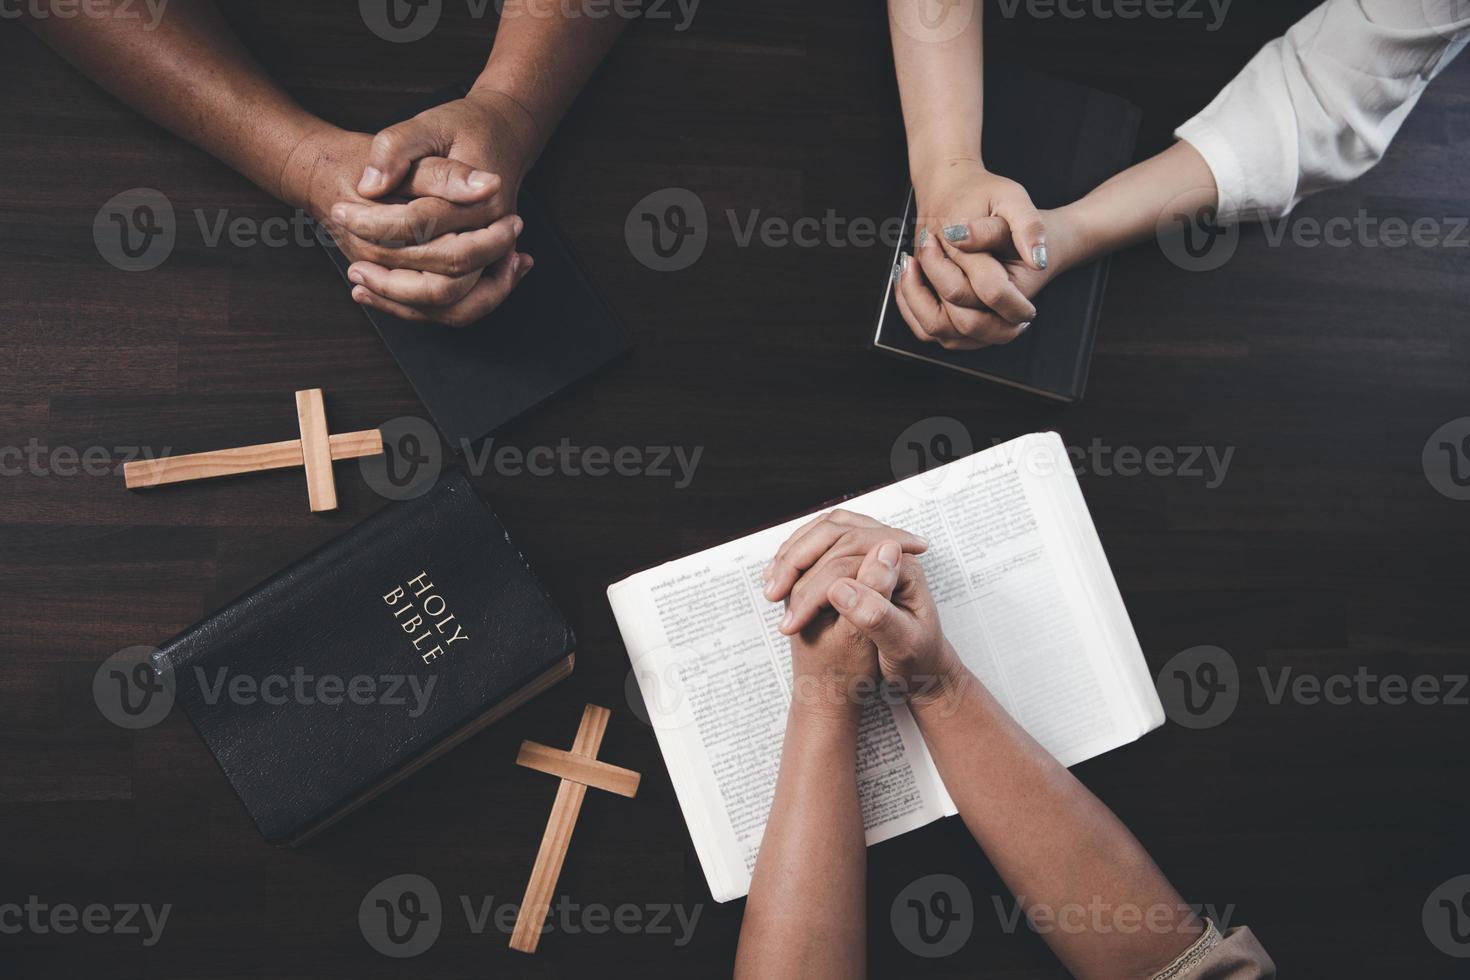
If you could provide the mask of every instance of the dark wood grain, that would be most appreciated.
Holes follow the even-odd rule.
[[[540,167],[550,209],[638,347],[609,371],[501,432],[501,445],[698,446],[704,455],[687,489],[659,478],[482,475],[475,480],[577,626],[581,640],[574,678],[445,757],[297,853],[265,847],[184,717],[133,733],[107,723],[92,702],[92,673],[116,649],[160,641],[382,505],[351,465],[338,465],[339,513],[310,516],[300,475],[283,474],[131,494],[115,475],[0,477],[0,901],[172,903],[172,918],[156,947],[125,936],[0,935],[0,973],[35,977],[244,978],[726,975],[743,904],[712,905],[651,730],[627,704],[628,663],[602,590],[622,574],[891,479],[890,449],[901,430],[931,416],[961,419],[977,445],[1048,427],[1074,445],[1234,449],[1225,481],[1084,473],[1082,485],[1153,670],[1184,648],[1215,643],[1233,654],[1244,678],[1240,707],[1225,725],[1198,733],[1172,725],[1077,771],[1136,831],[1184,894],[1254,926],[1288,976],[1458,976],[1457,963],[1428,943],[1419,915],[1432,888],[1470,870],[1467,706],[1272,705],[1256,669],[1449,675],[1469,672],[1470,505],[1437,494],[1420,468],[1423,443],[1440,424],[1470,414],[1470,248],[1277,248],[1252,229],[1224,269],[1191,275],[1146,246],[1116,260],[1086,402],[1066,409],[868,353],[887,249],[739,247],[723,215],[887,217],[902,204],[903,139],[881,4],[748,2],[701,6],[689,31],[635,24],[573,110]],[[334,432],[363,428],[422,409],[326,259],[312,248],[209,247],[188,217],[170,260],[150,273],[124,274],[101,259],[90,232],[96,210],[120,190],[157,187],[184,217],[199,209],[263,218],[287,213],[238,176],[118,106],[12,22],[0,37],[0,262],[0,445],[189,451],[293,437],[292,390],[323,386]],[[1140,153],[1153,152],[1263,44],[1312,4],[1237,0],[1219,32],[1182,22],[991,19],[988,52],[1125,94],[1146,110]],[[872,849],[868,868],[872,975],[1054,977],[1062,972],[1036,935],[1004,933],[993,903],[1010,899],[956,820]],[[372,37],[352,4],[269,1],[228,8],[250,47],[308,106],[356,126],[476,69],[495,27],[452,1],[429,39],[397,46]],[[509,952],[504,932],[470,930],[457,896],[513,904],[524,887],[555,786],[513,764],[521,740],[566,745],[586,701],[614,708],[601,758],[645,774],[637,800],[589,797],[557,892],[581,904],[681,903],[701,913],[687,946],[662,933],[550,935],[533,959]],[[1434,84],[1380,168],[1355,186],[1308,201],[1300,214],[1458,217],[1470,212],[1470,61]],[[370,950],[357,926],[357,905],[376,882],[407,871],[433,879],[447,904],[444,931],[429,953],[399,962]],[[624,219],[637,199],[669,185],[694,189],[712,215],[709,248],[691,269],[665,275],[640,266],[623,240]],[[892,899],[915,877],[958,874],[975,897],[976,931],[961,953],[929,961],[905,951],[888,926]]]

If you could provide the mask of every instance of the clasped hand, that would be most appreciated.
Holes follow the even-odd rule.
[[[915,174],[916,218],[913,258],[905,254],[895,270],[895,292],[898,309],[917,338],[954,350],[971,350],[1012,341],[1029,327],[1037,312],[1032,300],[1059,270],[1050,236],[1053,213],[1037,210],[1022,185],[988,171],[979,160],[948,160],[929,174]]]
[[[351,262],[348,272],[354,301],[407,320],[466,327],[497,307],[532,268],[532,257],[515,250],[524,222],[515,212],[520,183],[531,162],[534,133],[529,119],[511,99],[478,89],[466,97],[438,106],[372,136],[333,128],[314,135],[293,153],[283,180],[283,191],[324,225]]]
[[[960,683],[965,672],[941,628],[938,612],[916,556],[927,551],[927,541],[918,535],[889,527],[863,515],[837,509],[808,521],[783,544],[764,573],[764,594],[769,601],[785,601],[788,609],[779,624],[780,631],[791,637],[796,700],[805,708],[853,716],[861,707],[863,693],[873,690],[878,679],[911,700],[934,697]]]

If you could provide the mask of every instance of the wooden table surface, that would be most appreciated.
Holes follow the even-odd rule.
[[[1438,246],[1301,245],[1249,228],[1229,262],[1208,274],[1182,270],[1152,245],[1116,259],[1085,403],[1064,408],[865,350],[888,259],[884,245],[740,246],[730,221],[891,217],[904,189],[901,124],[880,4],[748,1],[699,7],[690,27],[636,23],[568,117],[541,166],[550,210],[637,345],[631,357],[496,435],[497,446],[676,447],[703,452],[693,478],[484,473],[474,477],[582,637],[576,675],[296,852],[265,846],[184,716],[133,732],[107,722],[93,701],[92,676],[112,652],[161,641],[383,504],[351,464],[337,464],[341,511],[311,516],[299,473],[143,493],[124,492],[120,474],[75,475],[69,452],[189,451],[294,437],[293,390],[322,386],[333,431],[361,429],[423,409],[318,248],[209,243],[215,221],[290,216],[242,178],[111,101],[12,21],[0,31],[0,78],[13,96],[0,107],[0,447],[37,450],[0,480],[0,923],[5,903],[170,905],[162,935],[0,932],[0,975],[128,978],[719,975],[730,969],[744,903],[712,904],[650,728],[629,708],[629,665],[602,590],[622,574],[891,479],[894,441],[909,426],[952,416],[977,446],[1052,427],[1085,456],[1081,482],[1152,670],[1193,646],[1220,646],[1239,666],[1239,705],[1226,723],[1199,731],[1172,724],[1076,771],[1133,828],[1184,895],[1254,927],[1288,976],[1460,977],[1463,965],[1435,947],[1422,915],[1435,888],[1470,869],[1465,690],[1457,704],[1316,703],[1276,692],[1282,676],[1433,676],[1449,691],[1469,669],[1470,503],[1439,491],[1421,459],[1432,432],[1470,414],[1470,248],[1452,220],[1470,213],[1470,60],[1433,85],[1380,168],[1356,185],[1306,202],[1299,218],[1431,216],[1451,239]],[[1218,31],[1198,21],[990,17],[988,53],[1125,94],[1145,110],[1139,154],[1152,153],[1260,47],[1312,4],[1237,0]],[[1063,972],[1036,935],[1009,927],[1010,897],[957,821],[942,821],[870,852],[869,953],[873,976],[1055,977]],[[309,107],[354,126],[477,69],[495,24],[454,0],[427,39],[390,45],[367,30],[355,4],[270,1],[227,8],[252,49]],[[477,913],[519,901],[555,790],[555,779],[512,765],[522,738],[567,747],[586,701],[614,709],[601,757],[645,774],[636,800],[590,793],[559,886],[570,924],[526,958]],[[710,214],[708,248],[687,270],[654,272],[629,251],[623,223],[637,200],[668,186],[692,189]],[[379,955],[359,930],[358,907],[380,881],[404,873],[432,880],[445,907],[438,941],[413,960]],[[91,227],[113,195],[144,186],[165,194],[179,218],[174,252],[154,271],[125,273],[102,259]],[[973,904],[970,939],[946,958],[918,957],[896,938],[889,912],[908,883],[938,872],[959,877]],[[659,907],[673,930],[596,927],[622,905],[649,927]],[[1218,481],[1183,464],[1205,448],[1231,461]],[[1118,473],[1115,462],[1157,449],[1155,473]],[[684,936],[670,906],[698,919]]]

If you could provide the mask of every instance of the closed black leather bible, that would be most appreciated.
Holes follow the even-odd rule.
[[[1141,114],[1135,106],[1118,96],[1013,67],[997,66],[987,72],[982,146],[985,162],[992,171],[1022,183],[1039,209],[1054,208],[1076,200],[1131,163]],[[1084,393],[1107,276],[1107,258],[1057,276],[1034,300],[1038,313],[1032,327],[1011,343],[970,351],[953,351],[916,339],[897,308],[891,282],[886,286],[873,343],[880,351],[940,365],[1062,401],[1077,402]],[[905,213],[902,237],[893,257],[912,246],[914,227],[912,192]]]
[[[571,672],[575,638],[496,518],[459,470],[450,469],[423,497],[390,504],[342,536],[276,575],[165,645],[152,659],[160,675],[172,675],[176,696],[264,837],[272,844],[297,845]]]

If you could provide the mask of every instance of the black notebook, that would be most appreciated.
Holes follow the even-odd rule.
[[[461,328],[411,322],[368,308],[364,310],[446,440],[457,452],[593,373],[630,348],[628,339],[612,312],[594,290],[533,192],[521,191],[517,212],[526,222],[517,249],[534,257],[535,265],[504,303],[477,323]],[[350,262],[338,248],[326,248],[344,277]],[[421,108],[462,95],[462,89],[444,93]]]
[[[1121,97],[1006,66],[987,73],[982,150],[989,169],[1023,184],[1039,209],[1053,208],[1074,201],[1132,163],[1141,112]],[[1034,300],[1038,313],[1032,327],[1011,343],[970,351],[950,351],[916,338],[898,311],[891,281],[885,289],[873,345],[886,353],[926,361],[1067,402],[1077,401],[1083,396],[1107,275],[1107,259],[1058,275]],[[893,256],[912,247],[914,195],[910,191],[900,243]]]
[[[171,674],[176,696],[267,842],[296,845],[572,672],[574,636],[494,516],[460,471],[451,469],[422,497],[390,504],[336,540],[294,564],[165,645],[152,659],[161,676]]]

